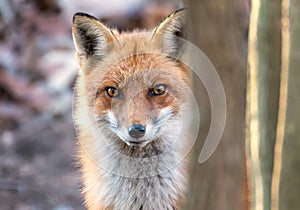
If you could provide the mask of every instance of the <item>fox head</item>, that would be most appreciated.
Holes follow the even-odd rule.
[[[77,58],[80,69],[77,87],[79,104],[78,109],[87,109],[93,113],[94,124],[107,139],[113,139],[117,144],[129,147],[142,148],[158,142],[164,142],[172,136],[178,136],[181,129],[182,119],[185,104],[188,100],[190,83],[189,69],[179,61],[184,51],[184,42],[182,38],[186,38],[187,32],[185,17],[186,10],[181,9],[172,13],[151,32],[135,31],[130,33],[117,31],[109,28],[92,16],[82,13],[75,13],[72,30],[77,54]],[[77,118],[84,118],[83,114],[77,114]]]

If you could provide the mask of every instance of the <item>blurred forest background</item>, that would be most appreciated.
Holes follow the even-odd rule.
[[[185,209],[190,210],[235,210],[251,208],[257,210],[300,210],[300,161],[299,122],[300,110],[299,102],[300,62],[300,0],[209,0],[190,1],[186,0],[184,4],[190,6],[193,32],[192,41],[205,53],[215,66],[223,83],[227,100],[227,118],[225,130],[220,144],[211,158],[203,164],[198,164],[197,159],[200,152],[210,124],[209,103],[200,100],[205,93],[205,88],[196,86],[195,90],[200,103],[201,125],[199,135],[193,151],[195,157],[191,171],[191,184]],[[73,88],[77,72],[71,31],[72,17],[75,12],[86,12],[100,19],[109,26],[124,30],[130,30],[134,28],[152,28],[174,9],[184,5],[180,0],[112,0],[108,1],[92,0],[79,1],[67,0],[0,0],[0,210],[71,210],[83,209],[80,187],[74,156],[75,140],[75,131],[72,124],[72,104]]]

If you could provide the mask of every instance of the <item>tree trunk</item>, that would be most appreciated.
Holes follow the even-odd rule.
[[[280,79],[281,57],[281,40],[280,21],[281,7],[280,0],[252,0],[252,14],[250,22],[249,37],[249,52],[248,56],[249,68],[249,72],[247,94],[247,137],[248,161],[251,169],[250,171],[252,195],[252,203],[255,209],[270,209],[271,193],[271,184],[272,180],[274,148],[276,134],[278,102]]]
[[[280,103],[279,114],[278,123],[277,140],[275,148],[276,153],[274,163],[278,165],[276,172],[274,169],[274,177],[275,181],[273,182],[272,191],[274,195],[272,201],[273,210],[296,210],[300,209],[300,125],[300,108],[299,104],[300,98],[299,90],[300,76],[300,38],[300,0],[283,0],[282,23],[283,21],[282,32],[283,41],[282,46],[282,59],[284,63],[282,66],[281,80]],[[277,182],[278,188],[275,187]]]
[[[300,188],[300,157],[299,153],[300,145],[299,139],[300,109],[296,101],[300,99],[298,91],[297,83],[299,83],[300,47],[299,35],[300,35],[299,13],[300,3],[298,0],[252,0],[252,14],[250,23],[248,64],[247,109],[247,143],[248,159],[251,182],[251,209],[258,210],[287,210],[300,209],[300,202],[299,198]]]
[[[210,159],[202,164],[199,164],[197,160],[210,125],[210,113],[204,110],[210,111],[209,103],[203,103],[202,96],[206,94],[200,87],[199,83],[195,83],[195,91],[199,101],[200,106],[201,126],[197,141],[194,150],[195,157],[192,169],[191,183],[185,210],[237,210],[241,209],[241,199],[245,168],[245,137],[244,132],[245,128],[246,76],[247,46],[247,33],[249,10],[248,12],[246,1],[226,0],[219,0],[215,1],[207,0],[200,1],[192,1],[189,6],[191,11],[192,27],[194,34],[194,42],[208,57],[212,62],[216,69],[222,81],[225,90],[227,106],[227,117],[225,129],[220,143],[216,150]]]

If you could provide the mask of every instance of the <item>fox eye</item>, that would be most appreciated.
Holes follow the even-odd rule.
[[[151,88],[149,93],[150,93],[151,96],[159,96],[165,94],[166,90],[166,85],[160,84],[158,85],[157,85],[153,88]]]
[[[117,89],[113,87],[108,87],[106,88],[105,88],[107,96],[111,98],[116,97],[120,94],[119,93]]]

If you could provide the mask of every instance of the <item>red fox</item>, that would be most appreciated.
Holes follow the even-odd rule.
[[[120,210],[144,210],[181,209],[184,202],[188,179],[186,155],[189,142],[190,110],[189,106],[191,82],[190,70],[179,60],[184,51],[184,45],[181,38],[185,38],[187,33],[186,20],[186,10],[180,9],[171,14],[164,20],[151,32],[138,31],[128,32],[120,32],[107,27],[94,17],[83,13],[74,14],[72,32],[77,54],[77,58],[80,69],[75,90],[74,121],[78,136],[78,159],[80,163],[83,183],[83,191],[86,207],[91,210],[113,209]]]

